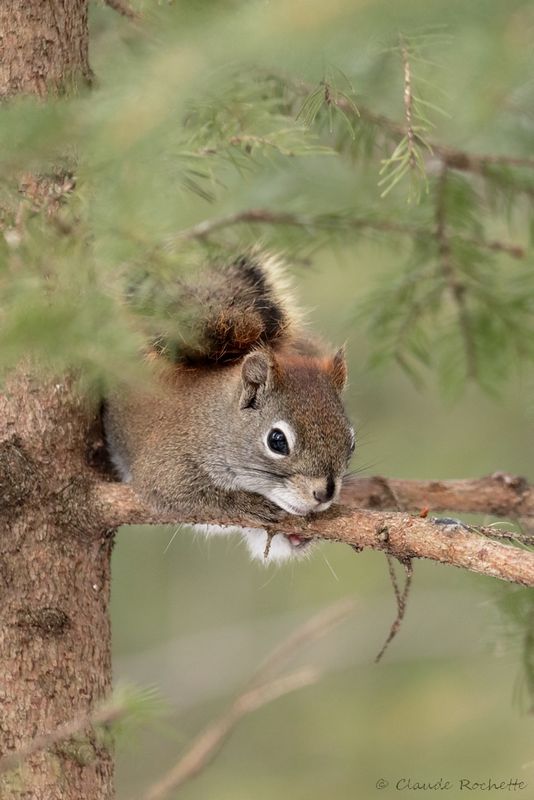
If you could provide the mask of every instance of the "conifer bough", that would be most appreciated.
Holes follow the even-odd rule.
[[[272,534],[283,533],[344,543],[358,550],[366,548],[383,551],[403,561],[414,558],[426,558],[525,586],[534,586],[534,552],[515,546],[491,540],[492,536],[522,542],[519,534],[494,528],[469,526],[454,519],[444,518],[433,519],[427,516],[428,504],[423,511],[424,516],[402,512],[385,512],[345,505],[340,505],[320,514],[305,518],[290,517],[280,523],[266,525],[265,529]],[[214,522],[225,525],[261,527],[254,518],[214,518],[203,515],[196,517],[158,513],[144,504],[128,485],[102,482],[95,487],[95,503],[99,508],[102,519],[107,519],[111,528],[127,524],[198,524]],[[401,484],[403,498],[419,498],[432,506],[432,485],[442,487],[434,496],[434,508],[454,508],[455,499],[463,507],[479,507],[480,501],[477,485],[484,484],[484,480],[464,482],[438,482],[392,481],[389,488]],[[388,483],[376,478],[362,484],[363,491],[359,492],[357,486],[347,490],[347,500],[368,496],[371,505],[384,502],[381,498]],[[399,499],[392,494],[388,505],[397,503]],[[380,492],[373,491],[373,482],[380,485]],[[532,489],[528,486],[528,498],[532,500]],[[508,497],[511,514],[514,506]]]

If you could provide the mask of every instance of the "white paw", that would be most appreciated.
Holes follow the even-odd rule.
[[[226,526],[214,524],[195,524],[190,526],[194,530],[206,536],[217,535],[224,535],[240,533],[243,540],[252,559],[266,564],[275,563],[282,563],[291,559],[308,556],[313,548],[311,540],[307,540],[294,535],[277,534],[272,538],[266,559],[265,552],[267,544],[267,532],[261,528],[242,528],[234,526]]]
[[[250,528],[242,529],[243,538],[252,559],[260,561],[265,564],[276,563],[282,563],[294,558],[301,558],[309,555],[312,549],[312,542],[293,535],[289,536],[281,533],[277,534],[272,538],[268,552],[267,558],[265,558],[265,553],[267,545],[267,535],[266,530]]]

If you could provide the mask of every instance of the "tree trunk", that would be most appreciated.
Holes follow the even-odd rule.
[[[90,501],[93,473],[86,463],[88,414],[66,381],[47,386],[19,373],[8,385],[0,403],[0,754],[16,750],[38,735],[55,730],[63,722],[89,714],[110,691],[111,675],[109,619],[108,615],[110,558],[112,539]],[[86,735],[35,755],[17,772],[0,777],[0,796],[5,800],[105,800],[112,797],[112,758],[107,748],[88,730]]]
[[[26,93],[44,96],[49,92],[60,92],[91,83],[91,72],[88,59],[87,0],[10,0],[1,0],[0,5],[0,98]]]
[[[50,384],[32,377],[23,368],[9,380],[0,399],[0,757],[19,749],[37,736],[53,732],[61,723],[90,714],[97,703],[109,694],[111,683],[109,601],[112,536],[89,499],[94,475],[86,461],[90,413],[65,379]],[[3,0],[0,4],[0,99],[22,93],[40,95],[68,91],[91,82],[88,52],[87,0]],[[88,726],[83,737],[73,738],[32,756],[19,769],[0,776],[0,797],[4,800],[105,800],[113,796],[113,766],[111,753]]]

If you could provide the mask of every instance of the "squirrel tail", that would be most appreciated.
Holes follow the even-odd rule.
[[[294,301],[289,281],[279,260],[271,255],[257,252],[241,256],[229,264],[208,266],[193,283],[180,283],[180,303],[187,312],[187,319],[178,321],[178,337],[174,340],[159,338],[154,343],[156,349],[176,363],[193,366],[217,362],[223,364],[237,361],[257,346],[281,344],[290,340],[296,335],[300,314]]]

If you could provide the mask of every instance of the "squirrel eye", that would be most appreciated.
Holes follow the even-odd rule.
[[[285,434],[279,428],[273,428],[269,433],[267,439],[267,444],[272,451],[283,455],[289,455],[289,445]]]

